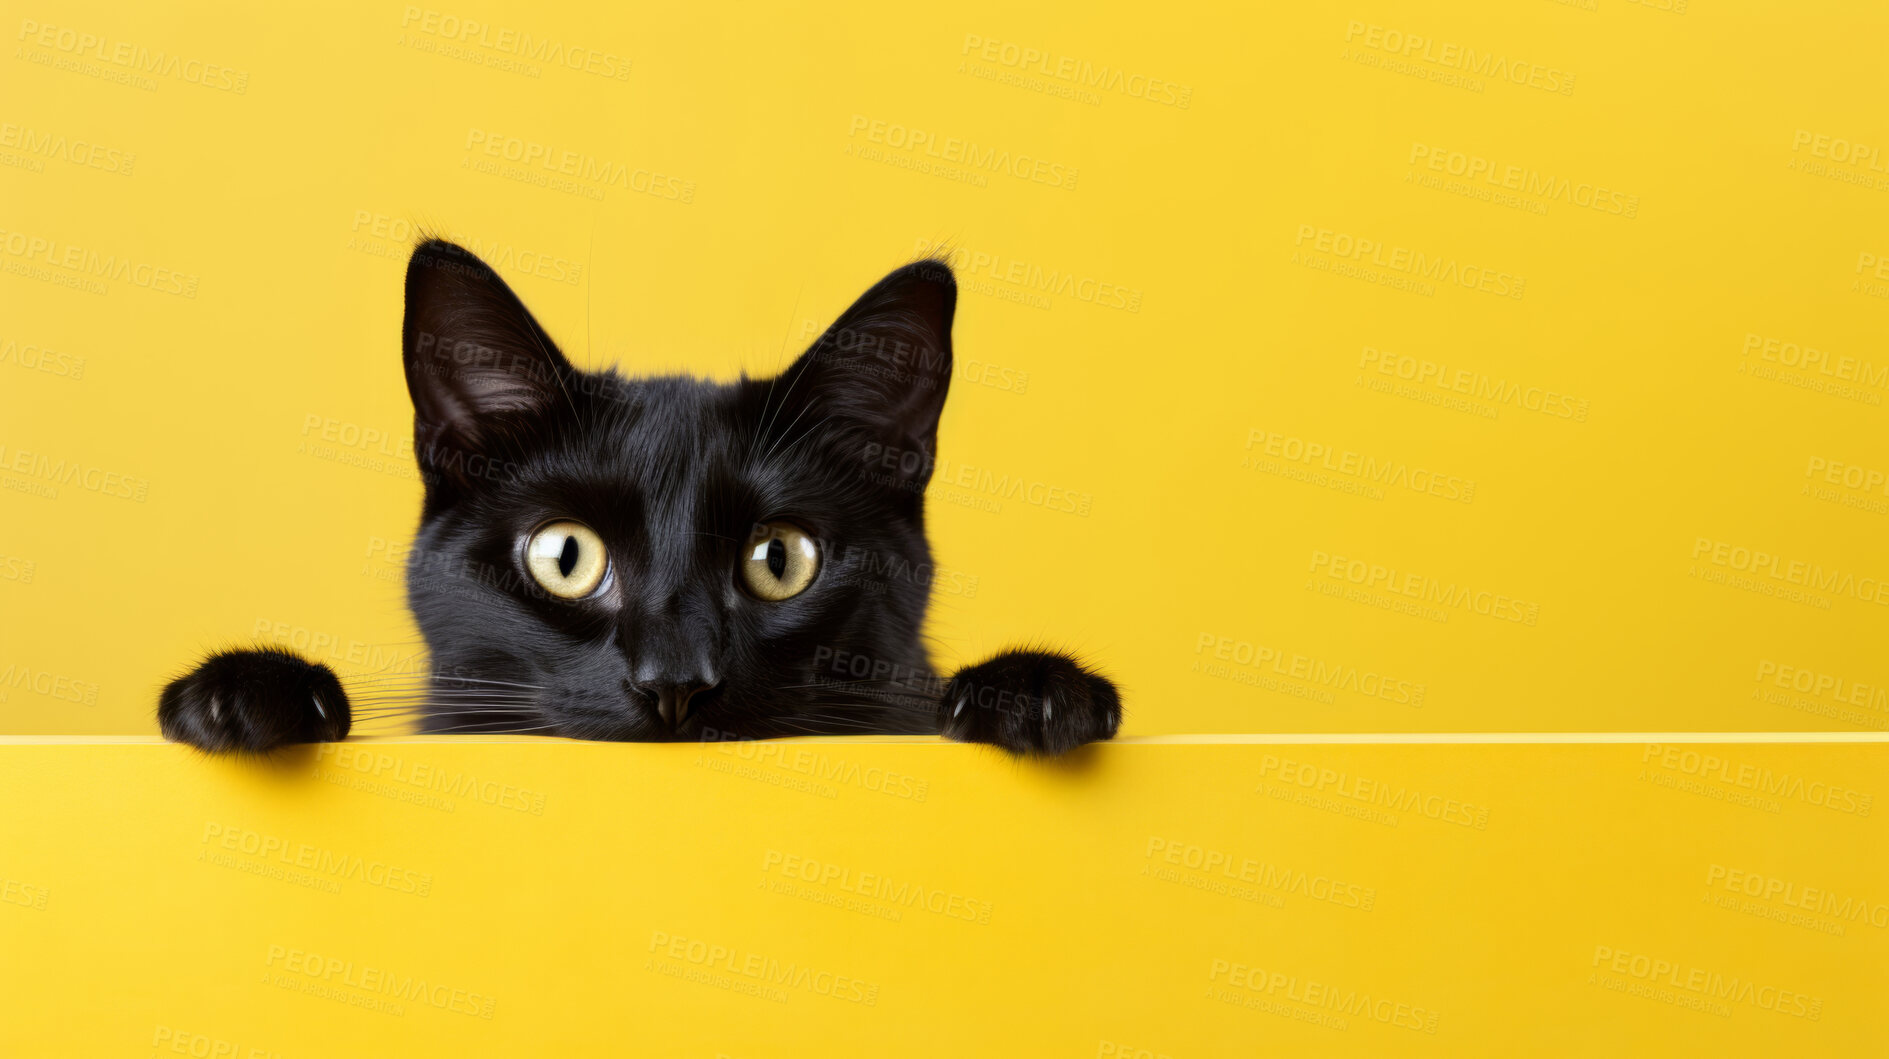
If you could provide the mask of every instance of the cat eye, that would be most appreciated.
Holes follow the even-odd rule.
[[[553,595],[565,599],[578,599],[590,595],[602,581],[609,565],[606,549],[600,537],[588,527],[578,522],[565,520],[548,523],[534,532],[527,542],[525,556],[527,568],[540,586]]]
[[[775,522],[758,526],[748,541],[739,564],[740,577],[751,593],[765,601],[778,602],[800,594],[810,585],[819,569],[819,548],[809,535],[790,524]]]

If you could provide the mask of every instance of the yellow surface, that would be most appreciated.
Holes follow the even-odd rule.
[[[1885,746],[1879,742],[1360,743],[1256,737],[1137,740],[1097,748],[1060,768],[1015,766],[984,750],[917,739],[648,746],[435,738],[334,745],[271,769],[203,758],[147,738],[0,741],[0,1054],[218,1056],[438,1055],[899,1056],[1880,1056],[1889,1044],[1889,833],[1885,833]]]
[[[1131,734],[1196,731],[1884,729],[1889,726],[1885,535],[1889,528],[1889,138],[1883,4],[1548,0],[1416,10],[1374,0],[1213,12],[1134,5],[872,5],[844,15],[801,4],[543,4],[135,5],[49,0],[9,8],[0,65],[0,731],[150,733],[156,688],[206,647],[253,638],[296,644],[352,672],[408,665],[418,645],[399,596],[399,560],[419,509],[397,346],[401,260],[422,223],[484,251],[580,363],[730,376],[774,370],[883,270],[944,242],[965,272],[954,380],[930,514],[942,575],[931,633],[947,666],[1023,639],[1068,644],[1121,678]]]

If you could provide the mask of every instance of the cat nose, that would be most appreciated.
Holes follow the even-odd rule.
[[[635,686],[640,692],[655,699],[659,717],[671,731],[677,730],[686,722],[691,700],[702,693],[710,691],[719,686],[719,681],[709,681],[698,678],[686,678],[682,680],[661,680],[646,682],[638,682]]]

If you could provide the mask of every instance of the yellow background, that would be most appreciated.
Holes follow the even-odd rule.
[[[1008,4],[864,8],[841,16],[795,5],[348,5],[314,14],[254,6],[46,3],[7,5],[0,104],[0,730],[148,733],[156,688],[209,647],[260,638],[302,645],[347,673],[409,666],[418,645],[399,593],[399,553],[418,516],[397,338],[402,261],[416,224],[478,244],[580,364],[730,376],[774,371],[881,272],[947,240],[967,264],[930,535],[959,592],[939,595],[931,628],[947,667],[1016,641],[1047,640],[1084,652],[1125,685],[1129,733],[1382,730],[1879,729],[1889,725],[1882,658],[1889,492],[1823,482],[1812,467],[1889,471],[1884,336],[1889,307],[1889,159],[1880,4],[1533,2],[1416,11],[1366,0],[1238,12],[1126,5],[1071,14]],[[481,148],[510,139],[631,172],[630,187],[520,179]],[[1433,603],[1330,575],[1375,566],[1406,591],[1469,589],[1469,604]],[[1010,168],[940,167],[928,153],[1007,156]],[[1305,481],[1304,445],[1323,446],[1340,468]],[[1399,391],[1396,372],[1429,362],[1448,373]],[[1799,346],[1824,351],[1823,371],[1785,365]],[[1405,477],[1384,486],[1356,471],[1365,459]],[[1415,255],[1445,271],[1411,290]],[[1779,558],[1755,575],[1743,548]]]
[[[995,1056],[1139,1059],[1251,1056],[1881,1056],[1888,1035],[1880,988],[1889,970],[1889,885],[1880,745],[1715,742],[1389,745],[1224,737],[1129,738],[1052,767],[1018,768],[989,749],[872,738],[659,746],[484,737],[364,740],[309,748],[265,766],[197,757],[149,737],[100,737],[59,745],[0,739],[0,870],[0,1049],[11,1055],[419,1056]]]
[[[355,4],[310,15],[245,6],[8,5],[0,63],[0,732],[0,860],[0,1050],[12,1054],[889,1054],[1183,1057],[1234,1054],[1880,1054],[1887,904],[1878,746],[1819,743],[1358,743],[1173,737],[1183,732],[1836,730],[1889,728],[1883,602],[1889,291],[1889,169],[1880,7],[1537,1],[1440,11],[1365,2],[1228,13],[1129,5],[1047,13],[1016,5],[873,8]],[[945,667],[1022,640],[1064,644],[1103,665],[1127,691],[1126,739],[1049,766],[916,739],[661,747],[493,739],[359,740],[254,763],[208,760],[151,738],[155,691],[207,648],[258,639],[295,645],[347,673],[405,673],[422,661],[398,584],[419,501],[397,343],[401,266],[419,225],[470,243],[492,260],[579,364],[724,377],[774,371],[883,271],[943,242],[963,269],[954,378],[930,514],[941,579],[931,630]],[[781,1001],[699,983],[677,936],[870,984],[871,1006],[794,986]],[[1311,983],[1423,1010],[1425,1026],[1311,1023]],[[1794,1013],[1664,986],[1634,958],[1803,1000]],[[866,874],[954,896],[989,923],[857,899]],[[393,1015],[367,1009],[366,974],[443,988]],[[1370,908],[1242,880],[1333,880]],[[575,179],[502,158],[509,146],[572,162]],[[1262,992],[1226,981],[1235,963],[1297,983]],[[795,881],[788,855],[839,869],[851,883]],[[1832,917],[1812,889],[1863,912]]]

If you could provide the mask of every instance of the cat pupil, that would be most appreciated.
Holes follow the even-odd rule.
[[[771,574],[778,580],[783,576],[787,564],[786,555],[786,549],[783,542],[777,538],[770,541],[768,545],[766,562]]]
[[[577,564],[579,556],[579,544],[575,536],[567,536],[560,555],[558,563],[560,573],[565,577],[569,577]]]

